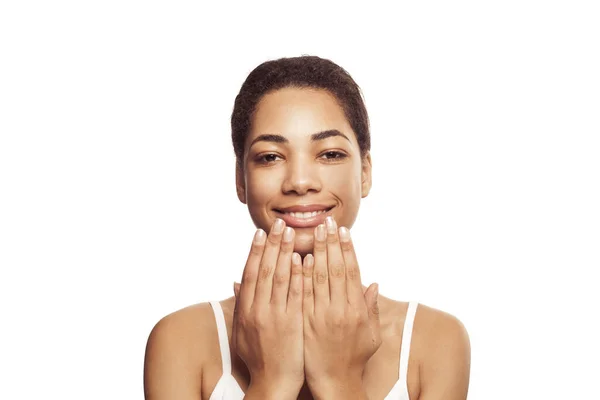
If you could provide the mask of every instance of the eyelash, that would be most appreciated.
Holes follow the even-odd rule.
[[[348,157],[346,154],[338,151],[326,151],[320,156],[331,155],[335,156],[331,158],[326,158],[327,162],[333,162],[337,161],[342,160]],[[263,154],[257,157],[256,160],[257,163],[267,165],[275,162],[274,160],[270,161],[266,161],[266,157],[270,157],[272,156],[281,158],[280,156],[274,153],[266,153],[268,154]]]

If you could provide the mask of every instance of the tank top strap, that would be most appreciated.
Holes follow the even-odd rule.
[[[399,380],[406,384],[407,380],[407,374],[410,351],[410,347],[411,343],[413,327],[418,304],[418,302],[411,301],[409,303],[406,316],[403,330],[401,348],[400,352],[399,367]]]
[[[222,367],[223,375],[231,374],[231,361],[230,354],[229,343],[226,325],[224,316],[222,308],[218,301],[210,301],[215,317],[216,322],[219,341],[221,355],[222,361]]]

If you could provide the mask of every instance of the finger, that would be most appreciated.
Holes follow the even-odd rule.
[[[371,285],[366,291],[364,297],[364,301],[366,304],[368,311],[368,317],[371,324],[375,325],[379,323],[379,316],[378,293],[378,285],[379,284],[375,283]]]
[[[326,307],[329,303],[330,299],[328,278],[327,259],[327,250],[325,226],[321,223],[315,230],[314,237],[314,251],[313,282],[314,304],[315,311],[320,307]]]
[[[333,217],[329,216],[326,218],[327,236],[327,263],[329,279],[330,299],[330,303],[333,305],[345,306],[348,301],[347,297],[345,264],[338,236],[337,225]]]
[[[341,248],[344,260],[346,273],[346,279],[348,302],[356,305],[364,303],[364,292],[362,285],[360,271],[353,244],[351,239],[349,230],[345,227],[341,227],[339,231],[340,237]]]
[[[234,293],[235,299],[233,315],[232,324],[232,349],[237,353],[237,318],[239,311],[239,301],[240,285],[234,281]]]
[[[306,317],[310,316],[314,314],[314,297],[313,278],[314,258],[311,253],[305,256],[303,264],[303,313]]]
[[[282,310],[285,311],[287,307],[287,301],[290,283],[290,279],[293,248],[294,246],[294,230],[287,226],[284,230],[283,238],[281,243],[279,255],[277,261],[277,266],[273,278],[273,285],[271,297],[271,302]]]
[[[257,279],[259,271],[260,262],[262,258],[265,247],[266,238],[266,234],[262,229],[258,229],[255,234],[249,255],[247,259],[242,278],[239,299],[241,308],[245,310],[250,308],[254,301]]]
[[[254,302],[256,304],[260,303],[265,304],[270,302],[271,298],[273,281],[273,277],[277,263],[283,232],[285,225],[284,221],[280,219],[276,219],[267,237],[264,252],[260,264],[256,281],[256,286]]]
[[[300,312],[303,304],[303,272],[302,261],[300,255],[294,252],[292,256],[291,269],[291,273],[287,303],[287,311],[291,313],[294,312]]]

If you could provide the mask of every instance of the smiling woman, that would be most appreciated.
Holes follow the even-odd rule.
[[[331,61],[317,57],[305,56],[265,62],[250,73],[237,96],[231,121],[233,145],[236,156],[236,187],[239,200],[246,205],[257,229],[240,284],[234,287],[235,296],[225,300],[194,305],[164,317],[153,329],[148,340],[145,363],[145,391],[147,399],[367,399],[466,399],[470,367],[470,348],[468,336],[462,324],[451,315],[417,303],[394,300],[378,294],[376,284],[365,287],[360,280],[360,264],[355,255],[350,232],[358,213],[361,199],[368,195],[371,187],[371,164],[369,122],[359,87],[346,71]]]
[[[313,229],[325,221],[326,216],[332,216],[340,226],[351,227],[356,219],[361,198],[367,195],[371,184],[371,163],[367,148],[362,150],[344,112],[335,97],[326,90],[297,87],[286,87],[264,95],[257,106],[252,126],[247,135],[248,145],[238,158],[237,175],[237,190],[240,201],[247,204],[255,225],[266,231],[276,218],[282,218],[287,225],[295,230],[295,251],[303,256],[313,251]],[[313,217],[295,214],[298,212],[321,212]]]

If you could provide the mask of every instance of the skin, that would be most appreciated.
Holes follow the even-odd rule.
[[[222,301],[231,348],[234,377],[248,398],[328,398],[384,398],[398,378],[398,358],[407,303],[395,301],[374,293],[374,284],[367,288],[361,283],[359,263],[350,240],[338,227],[350,228],[356,219],[361,198],[367,195],[371,186],[371,160],[368,154],[362,158],[355,137],[334,97],[325,91],[287,88],[265,95],[259,104],[246,145],[243,167],[235,173],[238,198],[246,204],[257,227],[268,234],[253,242],[237,296]],[[214,316],[210,305],[203,303],[176,312],[162,319],[152,330],[147,345],[145,365],[145,393],[147,399],[208,399],[222,373]],[[407,384],[411,400],[466,399],[470,367],[470,344],[464,326],[453,316],[420,304],[415,320],[408,370]],[[272,229],[277,218],[275,208],[306,203],[323,203],[335,205],[332,211],[335,227],[320,240],[317,228],[294,229],[291,240],[284,230]],[[334,129],[347,137],[334,136],[311,141],[312,134]],[[254,141],[264,134],[284,136],[286,142]],[[270,351],[275,346],[281,346],[277,352]],[[344,153],[344,158],[331,152]]]

